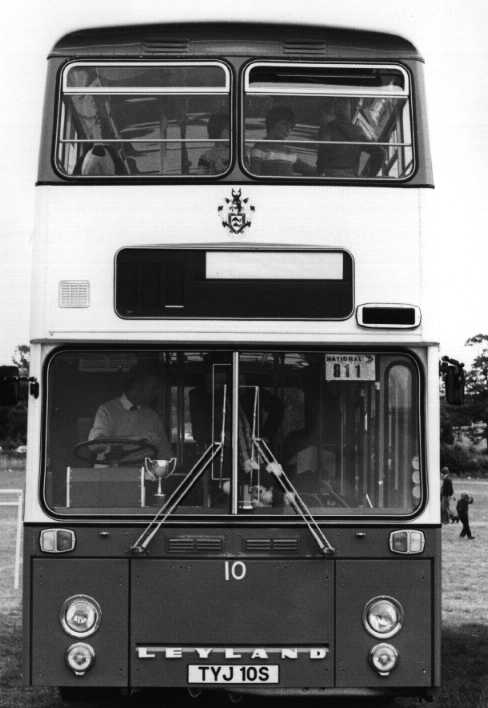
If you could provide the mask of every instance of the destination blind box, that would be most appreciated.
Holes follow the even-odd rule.
[[[346,319],[353,312],[353,267],[351,255],[341,250],[315,249],[300,250],[282,249],[251,249],[139,248],[125,248],[117,253],[115,267],[115,310],[120,317],[131,319],[144,318],[238,318],[273,319],[283,318],[318,319]]]

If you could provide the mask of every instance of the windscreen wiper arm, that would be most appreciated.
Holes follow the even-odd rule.
[[[280,485],[287,499],[298,515],[302,518],[320,550],[325,555],[330,555],[335,553],[335,549],[324,534],[317,521],[304,501],[286,474],[283,468],[276,458],[268,445],[264,439],[255,437],[253,441],[259,454],[267,466],[267,471],[273,475]]]
[[[153,538],[191,489],[200,478],[207,468],[219,453],[223,447],[223,442],[212,442],[206,449],[188,473],[165,502],[163,504],[143,531],[131,547],[131,551],[141,554],[145,552]]]
[[[220,452],[224,449],[225,439],[227,385],[223,386],[222,418],[221,437],[220,441],[213,441],[206,449],[177,487],[156,513],[152,519],[131,547],[131,551],[135,553],[142,554],[146,551],[149,545],[162,526],[167,520]]]

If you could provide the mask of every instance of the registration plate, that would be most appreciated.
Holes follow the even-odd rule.
[[[279,665],[188,665],[188,683],[209,684],[276,684],[279,680]]]

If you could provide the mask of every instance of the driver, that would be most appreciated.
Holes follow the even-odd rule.
[[[161,381],[161,374],[155,367],[151,367],[146,364],[138,364],[129,371],[123,393],[119,396],[100,405],[96,413],[93,424],[88,437],[90,441],[102,438],[120,438],[127,441],[143,439],[156,447],[158,459],[168,459],[172,457],[171,447],[161,419],[151,405],[157,395]],[[98,461],[108,450],[108,446],[98,450]]]

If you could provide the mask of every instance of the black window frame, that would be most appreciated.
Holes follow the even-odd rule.
[[[313,61],[307,60],[299,62],[294,60],[253,59],[242,65],[240,74],[238,124],[239,128],[237,132],[239,139],[238,151],[239,166],[244,175],[254,183],[291,184],[312,184],[317,185],[324,184],[359,186],[390,186],[399,187],[411,181],[415,176],[418,169],[417,152],[417,134],[415,118],[415,85],[413,76],[408,66],[399,61],[349,61],[339,60]],[[412,167],[410,173],[402,178],[390,178],[382,176],[372,177],[335,177],[320,175],[316,177],[307,175],[301,176],[297,174],[289,176],[255,175],[246,167],[245,154],[245,108],[247,77],[253,66],[267,66],[325,67],[392,69],[399,70],[407,78],[407,96],[409,111],[412,157]]]
[[[52,154],[52,165],[55,172],[64,182],[76,184],[146,184],[162,183],[164,184],[192,182],[196,179],[200,183],[220,181],[227,177],[233,170],[237,160],[236,139],[237,125],[235,103],[235,98],[237,82],[234,68],[230,62],[219,57],[210,57],[202,58],[171,58],[164,60],[126,58],[128,59],[111,59],[103,58],[98,60],[93,58],[81,59],[71,59],[62,64],[58,70],[56,95],[57,99],[55,114]],[[229,161],[226,171],[218,175],[191,174],[153,175],[144,176],[135,174],[94,175],[68,174],[61,168],[58,157],[59,147],[67,144],[62,141],[64,99],[65,78],[70,68],[75,65],[86,66],[157,66],[162,65],[181,66],[190,66],[213,65],[223,67],[227,79],[226,84],[227,94],[222,91],[222,95],[227,95],[229,112],[229,146],[230,150]],[[214,139],[208,139],[209,143],[213,145]],[[156,141],[147,140],[148,143]],[[125,143],[131,141],[119,141]]]
[[[369,515],[353,514],[315,515],[320,523],[354,524],[372,525],[402,522],[417,518],[423,512],[429,499],[429,482],[433,476],[427,470],[426,429],[427,417],[425,407],[426,385],[424,368],[416,353],[401,346],[343,346],[305,345],[301,343],[294,344],[260,343],[239,345],[235,342],[207,343],[162,342],[158,345],[112,342],[87,344],[82,341],[78,344],[62,345],[51,350],[45,358],[42,367],[41,444],[38,486],[40,506],[50,518],[68,520],[73,523],[79,520],[96,523],[103,519],[103,524],[138,523],[147,521],[154,515],[124,514],[115,516],[109,513],[72,514],[60,513],[49,506],[46,495],[47,440],[48,436],[47,421],[49,385],[49,368],[52,361],[57,355],[70,352],[91,352],[111,350],[147,352],[166,349],[171,351],[246,352],[260,352],[264,350],[271,352],[332,352],[370,353],[400,357],[385,366],[385,382],[390,369],[397,364],[405,365],[407,359],[412,372],[416,372],[413,391],[417,410],[419,455],[421,476],[420,481],[421,494],[417,507],[408,514],[385,514]],[[267,527],[274,526],[290,526],[303,527],[304,523],[299,516],[277,515],[260,515],[254,518],[247,514],[183,515],[175,513],[167,525],[186,526],[200,526],[213,525],[229,527],[243,525]]]
[[[126,320],[173,320],[179,318],[186,320],[207,320],[211,319],[240,321],[251,320],[273,321],[277,320],[292,321],[345,321],[353,316],[355,309],[355,261],[351,251],[342,247],[326,247],[312,246],[298,248],[294,246],[247,245],[241,243],[237,246],[214,245],[202,246],[179,244],[167,244],[155,247],[122,247],[114,256],[114,311],[119,318]],[[120,254],[131,250],[142,251],[147,250],[168,251],[193,251],[235,253],[235,252],[278,253],[298,252],[303,253],[342,253],[344,258],[344,282],[348,283],[346,276],[350,277],[350,291],[351,306],[349,311],[343,315],[337,316],[307,316],[303,314],[287,316],[281,309],[279,314],[255,316],[256,315],[214,314],[181,316],[181,310],[176,310],[172,316],[168,313],[141,315],[131,315],[123,314],[118,310],[117,293],[117,267]],[[273,282],[288,285],[302,281],[291,280],[285,281],[276,278]],[[249,284],[255,281],[242,279],[243,283]],[[226,282],[223,278],[220,282],[223,288]],[[238,280],[230,281],[234,285]],[[262,283],[267,281],[261,280],[256,282]]]

